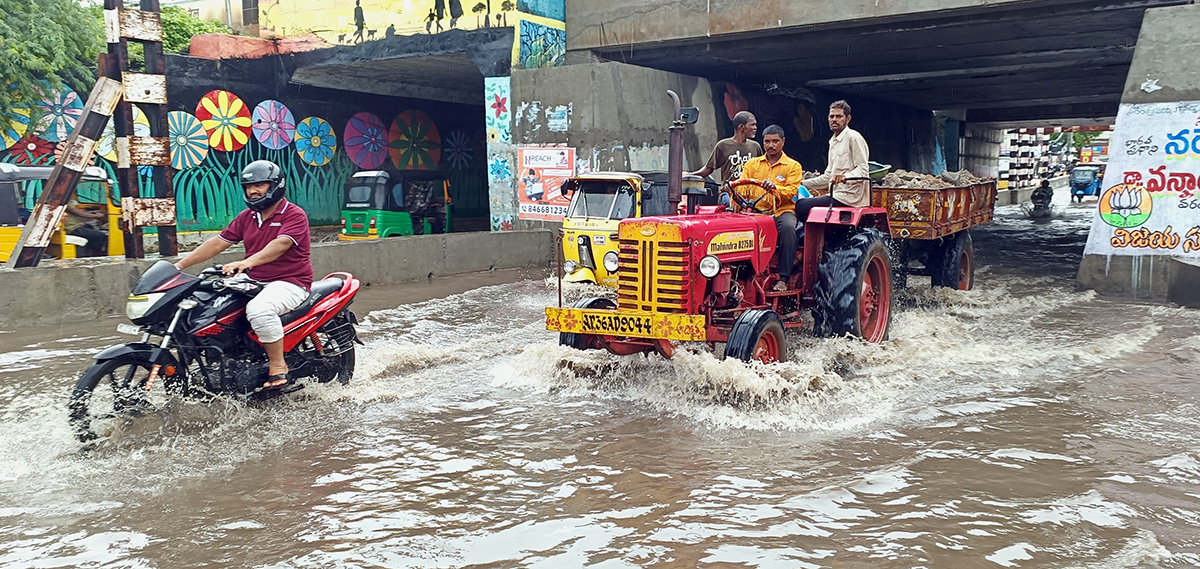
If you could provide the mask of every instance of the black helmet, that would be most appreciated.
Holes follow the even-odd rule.
[[[241,172],[240,183],[244,190],[246,186],[257,183],[269,182],[270,186],[266,194],[254,200],[243,194],[246,206],[255,211],[261,212],[269,208],[281,200],[286,195],[286,184],[282,170],[273,162],[266,160],[257,160],[247,165]]]

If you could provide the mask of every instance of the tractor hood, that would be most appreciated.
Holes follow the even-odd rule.
[[[751,261],[756,270],[764,270],[775,249],[777,236],[774,218],[770,216],[720,212],[689,215],[650,217],[624,220],[619,224],[619,238],[624,241],[653,241],[675,243],[686,243],[690,245],[692,261],[697,262],[706,255],[716,255],[724,264],[747,260]]]

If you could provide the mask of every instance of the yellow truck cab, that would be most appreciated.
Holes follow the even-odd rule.
[[[581,174],[567,180],[562,187],[564,192],[570,195],[568,210],[563,220],[561,245],[563,253],[565,280],[569,282],[591,282],[614,288],[618,287],[615,265],[618,225],[622,219],[674,214],[667,200],[667,172],[623,172],[607,171]],[[697,178],[703,196],[696,196],[696,203],[716,203],[716,184],[702,182]],[[604,259],[611,251],[613,260],[611,269],[607,267]]]
[[[40,192],[40,187],[33,182],[45,182],[53,171],[53,166],[21,166],[0,162],[0,262],[6,262],[18,241],[29,213],[25,206],[31,206],[36,200],[36,193],[29,196],[29,191]],[[103,169],[93,166],[86,168],[77,185],[76,198],[80,209],[106,213],[108,240],[107,254],[111,256],[124,256],[124,240],[120,225],[121,214],[120,201],[115,181],[109,178]],[[44,253],[56,258],[76,258],[76,245],[84,245],[86,240],[66,233],[60,223]]]

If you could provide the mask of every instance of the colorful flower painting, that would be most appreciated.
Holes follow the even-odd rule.
[[[17,141],[10,149],[16,163],[22,165],[37,165],[49,163],[53,155],[55,145],[47,140],[37,137],[30,133]]]
[[[209,146],[214,149],[225,152],[240,150],[249,140],[252,122],[250,110],[240,98],[227,90],[213,90],[202,97],[197,106],[195,116],[200,120],[203,127],[209,134]]]
[[[509,77],[491,77],[485,79],[485,107],[485,126],[488,138],[491,142],[506,144],[511,143],[511,130],[510,126],[511,114],[508,103],[510,99],[511,83]]]
[[[297,124],[295,132],[295,146],[302,161],[313,166],[323,166],[332,160],[337,146],[337,140],[329,123],[320,117],[309,117],[302,120]]]
[[[116,141],[114,118],[110,118],[106,125],[98,142],[96,154],[101,157],[113,162],[117,162],[118,158],[116,154],[115,140]],[[140,137],[150,137],[150,126],[148,118],[137,105],[132,105],[132,112],[134,124],[134,131],[133,136]]]
[[[464,130],[454,130],[447,136],[443,142],[443,151],[445,160],[451,168],[458,170],[465,170],[472,164],[475,153],[474,143]]]
[[[438,129],[431,119],[424,112],[417,110],[409,110],[398,115],[392,124],[389,134],[389,149],[393,162],[398,169],[433,169],[439,164],[442,150],[441,139]]]
[[[171,166],[177,170],[182,170],[198,166],[203,163],[209,152],[209,136],[199,119],[189,113],[182,111],[170,111],[168,115],[168,130],[171,160]]]
[[[57,89],[36,104],[37,109],[41,114],[37,120],[33,131],[43,138],[51,142],[65,141],[74,130],[77,122],[83,113],[84,102],[80,98],[76,92],[64,85],[60,85]]]
[[[388,154],[388,142],[383,123],[374,113],[361,112],[352,116],[345,129],[343,139],[345,148],[351,159],[355,164],[365,169],[372,170],[377,168],[387,160]]]
[[[252,128],[256,139],[264,146],[270,149],[279,150],[284,148],[292,143],[295,131],[295,120],[291,111],[280,102],[273,100],[266,100],[257,105],[252,114]]]
[[[8,149],[19,141],[24,136],[28,129],[30,121],[31,109],[26,105],[20,105],[12,108],[10,113],[4,114],[0,114],[0,150]]]

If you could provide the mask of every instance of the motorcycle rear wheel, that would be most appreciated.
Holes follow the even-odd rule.
[[[80,378],[72,392],[68,405],[68,418],[77,439],[84,443],[96,440],[100,436],[97,431],[111,430],[117,422],[153,412],[165,406],[170,394],[181,391],[177,378],[157,377],[153,383],[148,383],[154,363],[132,354],[98,362],[89,367]]]

